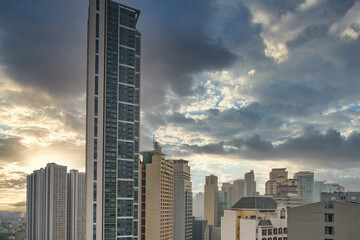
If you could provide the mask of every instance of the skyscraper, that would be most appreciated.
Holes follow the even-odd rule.
[[[50,163],[43,169],[37,170],[35,171],[27,177],[27,239],[46,240],[67,239],[67,167],[58,165],[54,163]]]
[[[204,219],[208,221],[208,225],[213,225],[211,226],[217,227],[218,225],[218,177],[213,175],[211,175],[205,177],[204,196]]]
[[[309,171],[301,171],[294,174],[294,178],[296,178],[298,183],[299,194],[303,199],[303,204],[308,204],[313,203],[314,199],[314,173]]]
[[[88,24],[87,106],[86,155],[87,189],[87,204],[86,231],[87,239],[107,240],[122,239],[138,239],[139,185],[139,163],[140,77],[140,42],[141,34],[137,31],[136,26],[140,11],[110,0],[90,0]]]
[[[141,177],[141,240],[151,240],[155,239],[160,240],[173,240],[173,186],[174,182],[173,177],[174,176],[173,161],[165,159],[165,154],[161,152],[161,147],[156,143],[154,143],[154,150],[140,152],[143,156],[143,160],[141,164],[141,168],[142,172]]]
[[[192,187],[190,171],[190,167],[187,160],[172,160],[174,165],[174,193],[173,200],[174,198],[173,211],[173,230],[174,240],[192,240]]]
[[[86,195],[86,180],[85,173],[78,172],[78,170],[71,170],[67,175],[67,202],[68,200],[67,209],[67,230],[68,234],[66,240],[85,240],[86,238],[85,233],[86,235],[86,201],[85,203]]]
[[[254,197],[259,195],[258,191],[257,193],[256,190],[256,184],[254,172],[253,170],[250,170],[250,172],[245,173],[244,178],[245,184],[244,195],[247,197]]]
[[[204,193],[202,192],[200,192],[196,194],[193,199],[193,216],[197,217],[198,218],[204,219]]]

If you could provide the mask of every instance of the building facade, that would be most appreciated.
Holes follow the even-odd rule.
[[[240,240],[244,239],[249,240],[261,240],[276,239],[287,240],[287,209],[283,206],[278,206],[276,202],[273,199],[265,197],[244,197],[237,202],[230,210],[225,210],[225,214],[221,221],[221,240]]]
[[[193,223],[192,215],[192,186],[190,170],[190,166],[188,165],[188,161],[184,160],[172,160],[174,167],[174,180],[173,193],[174,191],[173,200],[173,232],[174,240],[192,240],[192,221]]]
[[[302,240],[306,239],[317,240],[335,240],[333,239],[350,240],[359,239],[359,227],[360,205],[355,203],[332,201],[320,202],[302,206],[300,207],[289,209],[288,228],[289,228],[288,233],[289,239],[294,240]]]
[[[162,240],[173,240],[173,195],[174,173],[173,161],[165,159],[165,154],[161,152],[161,148],[156,144],[154,144],[154,150],[141,152],[143,159],[141,165],[141,240],[151,240],[155,239]]]
[[[303,204],[308,204],[313,203],[314,199],[314,173],[309,171],[303,171],[295,173],[294,178],[296,178],[298,183],[299,194],[303,199]]]
[[[253,170],[250,170],[250,172],[245,173],[244,178],[244,196],[249,197],[255,197],[259,195],[259,194],[256,190],[256,184],[254,172]]]
[[[345,187],[337,183],[327,183],[324,181],[315,181],[314,194],[314,202],[318,202],[321,201],[321,194],[324,193],[330,193],[345,192]]]
[[[204,196],[204,219],[208,221],[208,225],[213,225],[211,226],[217,227],[219,223],[218,222],[218,178],[219,177],[212,175],[205,177]]]
[[[67,167],[58,165],[54,163],[50,163],[43,169],[37,170],[35,171],[27,177],[27,239],[48,240],[67,239],[67,171]]]
[[[193,199],[193,216],[203,219],[204,219],[204,193],[202,192],[200,192],[196,194]]]
[[[86,238],[85,233],[86,235],[86,177],[85,173],[82,173],[77,170],[71,170],[67,175],[67,240],[85,240]]]
[[[323,192],[325,193],[321,193],[321,201],[343,201],[347,202],[360,203],[360,192],[343,192],[327,193]]]
[[[193,236],[192,240],[209,240],[209,228],[207,222],[207,220],[203,220],[202,218],[198,218],[194,217],[193,220]]]
[[[136,27],[140,11],[110,0],[90,0],[88,24],[87,81],[86,155],[87,189],[87,200],[86,235],[87,239],[105,240],[124,239],[139,239],[139,160],[140,108],[140,43],[141,35]]]

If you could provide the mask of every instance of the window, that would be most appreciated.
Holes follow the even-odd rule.
[[[97,200],[97,184],[95,181],[93,184],[93,201],[96,202]]]
[[[95,95],[98,95],[98,76],[95,76]]]
[[[96,204],[93,204],[93,223],[96,223]]]
[[[97,139],[94,139],[94,159],[97,159]]]
[[[334,222],[334,214],[332,213],[325,213],[325,222]]]
[[[98,135],[97,136],[98,128],[98,120],[96,117],[94,120],[94,136],[97,137]]]
[[[273,232],[274,235],[277,234],[277,229],[275,228],[274,227]]]
[[[282,228],[279,228],[278,230],[279,234],[282,234],[283,230],[282,232]]]
[[[325,226],[325,234],[332,235],[334,235],[334,227],[329,226]]]
[[[264,228],[262,231],[262,235],[265,235],[263,236],[267,235],[267,232]]]
[[[287,234],[287,228],[284,228],[284,234]]]
[[[119,160],[118,163],[118,178],[125,179],[132,179],[133,177],[133,162],[131,161],[123,161]]]
[[[96,10],[98,11],[99,10],[100,0],[96,0]]]
[[[96,14],[96,36],[98,39],[99,35],[99,14]]]
[[[118,200],[117,209],[117,216],[120,217],[131,217],[133,213],[133,201],[131,200]]]
[[[99,41],[100,40],[96,39],[96,53],[99,53]]]
[[[99,72],[99,58],[97,54],[95,57],[95,74],[98,74]]]
[[[268,229],[268,235],[272,235],[272,229]]]
[[[98,162],[94,161],[94,180],[97,180],[97,163]]]
[[[94,113],[95,111],[95,116],[98,116],[98,97],[95,97],[95,104],[94,108],[95,106],[95,110]]]
[[[357,196],[352,196],[351,195],[350,200],[354,201],[355,200],[356,201],[357,200]]]

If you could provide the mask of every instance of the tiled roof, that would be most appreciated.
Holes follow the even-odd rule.
[[[249,209],[268,210],[276,210],[277,208],[277,204],[272,198],[264,197],[243,197],[236,203],[232,206],[232,209],[236,210],[237,209]]]

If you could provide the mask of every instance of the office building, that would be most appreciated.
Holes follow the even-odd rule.
[[[211,226],[217,227],[219,223],[218,222],[218,177],[213,175],[211,175],[205,177],[204,196],[204,219],[208,221],[208,225],[213,225]]]
[[[173,196],[174,174],[174,166],[172,161],[165,159],[165,154],[161,152],[161,148],[158,143],[154,143],[154,150],[141,152],[142,156],[143,156],[141,166],[141,240],[173,240]]]
[[[271,196],[272,198],[277,204],[285,206],[286,208],[290,208],[297,207],[303,205],[303,200],[301,196],[300,196],[296,193],[290,193],[282,192],[282,193],[274,195],[275,196],[267,195],[265,196],[269,197]]]
[[[65,239],[72,240],[85,240],[86,238],[85,234],[86,234],[86,199],[86,178],[85,173],[78,172],[77,170],[71,170],[67,175],[67,238]]]
[[[309,171],[301,171],[296,173],[295,172],[294,178],[296,178],[298,183],[299,194],[303,199],[303,204],[308,204],[313,203],[314,199],[314,173]]]
[[[209,240],[209,227],[207,223],[207,220],[202,220],[204,219],[200,218],[193,217],[193,240]]]
[[[253,170],[250,170],[250,172],[245,173],[244,178],[244,196],[249,197],[255,197],[260,195],[258,194],[260,193],[256,192],[256,184],[254,172]]]
[[[221,221],[221,240],[241,240],[243,239],[250,240],[276,239],[287,240],[287,209],[283,206],[278,205],[273,199],[265,197],[244,197],[237,202],[230,210],[225,210],[225,214]]]
[[[345,187],[337,183],[327,183],[324,181],[315,181],[314,186],[314,202],[318,202],[321,201],[321,194],[324,193],[332,193],[341,192],[345,192]]]
[[[228,205],[226,194],[227,193],[223,191],[219,191],[218,194],[218,222],[220,225],[221,221],[221,217],[225,216],[224,215],[225,208],[226,210]]]
[[[27,176],[27,239],[46,240],[67,239],[67,167],[58,165],[54,163],[49,163],[44,169],[36,170],[31,174]]]
[[[288,226],[288,237],[292,240],[302,240],[307,239],[318,240],[332,240],[336,239],[343,240],[352,240],[359,239],[359,227],[360,205],[355,203],[332,201],[320,202],[289,209]]]
[[[234,184],[228,183],[222,183],[221,191],[224,192],[225,196],[227,200],[227,204],[226,209],[230,209],[236,202],[236,200]]]
[[[285,180],[288,179],[288,171],[287,173],[286,168],[273,168],[271,172],[269,174],[269,180],[281,181],[283,181],[279,179],[281,179]]]
[[[135,27],[141,11],[110,0],[90,0],[88,24],[87,80],[86,154],[87,200],[86,235],[88,239],[104,240],[121,239],[138,239],[139,223],[138,217],[139,207],[139,158],[140,106],[140,43],[141,35]]]
[[[321,201],[343,201],[347,202],[360,203],[360,192],[342,192],[328,193],[324,192],[322,193],[321,194]]]
[[[196,194],[193,199],[193,216],[203,219],[204,219],[204,193],[202,192],[200,192]]]
[[[173,193],[174,191],[173,200],[173,230],[174,240],[192,240],[192,203],[192,186],[190,170],[190,166],[188,165],[188,161],[184,160],[172,160],[174,167],[174,180]]]

